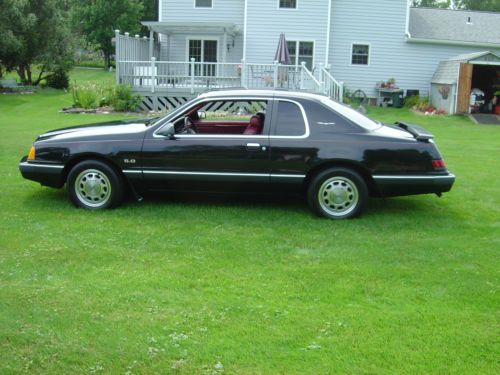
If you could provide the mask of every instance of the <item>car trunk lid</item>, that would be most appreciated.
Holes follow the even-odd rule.
[[[417,141],[428,142],[435,137],[434,136],[434,135],[430,133],[425,129],[416,125],[410,124],[403,122],[396,122],[395,124],[397,128],[404,130],[412,135]]]

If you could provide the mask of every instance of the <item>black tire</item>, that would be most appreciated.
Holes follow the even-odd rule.
[[[314,213],[320,216],[332,219],[349,219],[360,215],[364,209],[368,196],[368,188],[363,178],[356,172],[349,168],[330,168],[319,173],[313,177],[308,187],[307,194],[308,205]]]
[[[67,182],[67,189],[71,200],[75,206],[91,210],[105,209],[115,207],[120,204],[123,198],[124,190],[123,182],[119,175],[115,171],[115,170],[105,163],[95,160],[87,160],[79,163],[73,167],[68,175]]]

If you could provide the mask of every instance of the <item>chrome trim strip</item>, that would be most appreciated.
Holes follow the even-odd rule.
[[[182,175],[205,176],[230,176],[253,177],[269,177],[269,174],[251,173],[232,173],[226,172],[228,173],[222,172],[195,172],[173,171],[147,171],[143,171],[144,174],[163,175]]]
[[[307,175],[297,174],[298,175],[292,174],[271,174],[270,177],[285,178],[305,178],[306,176]]]
[[[22,162],[18,164],[20,165],[18,166],[33,167],[44,168],[63,169],[64,167],[64,165],[56,165],[44,164],[36,163]]]
[[[400,176],[394,175],[374,175],[373,177],[375,180],[380,179],[444,179],[455,178],[455,175],[451,174],[447,174],[449,175],[437,175],[433,176],[429,175],[398,175]]]
[[[123,173],[128,174],[142,174],[142,170],[123,170]]]
[[[293,178],[305,178],[306,176],[302,174],[277,174],[255,173],[217,172],[197,172],[175,171],[153,171],[147,170],[143,171],[133,170],[123,170],[123,173],[128,174],[137,174],[141,173],[153,175],[182,175],[205,176],[220,176],[222,177],[227,176],[250,177],[260,177]]]

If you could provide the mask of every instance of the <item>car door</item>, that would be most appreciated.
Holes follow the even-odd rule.
[[[266,117],[263,122],[263,128],[260,134],[228,134],[227,130],[219,134],[215,131],[198,134],[177,134],[171,138],[159,135],[154,132],[146,137],[143,144],[142,159],[143,181],[148,188],[156,190],[236,192],[260,192],[268,190],[270,185],[269,164],[269,132],[271,119]],[[215,130],[218,126],[227,128],[231,122],[223,120],[215,120],[210,123]],[[239,98],[238,102],[251,102],[252,98]],[[206,129],[207,126],[200,123],[198,127]],[[241,129],[241,125],[234,127]]]
[[[276,98],[273,104],[272,125],[270,136],[270,169],[272,190],[276,192],[282,192],[295,193],[300,192],[303,187],[303,183],[310,164],[314,161],[317,155],[317,149],[309,140],[310,130],[308,121],[303,104],[299,100],[283,98]]]

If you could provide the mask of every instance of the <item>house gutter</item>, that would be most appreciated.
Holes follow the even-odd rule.
[[[446,40],[434,39],[418,38],[412,37],[408,32],[407,34],[406,41],[410,43],[428,44],[443,45],[465,46],[474,47],[483,47],[496,49],[500,49],[500,44],[490,43],[484,43],[472,42],[460,41]]]
[[[247,25],[248,5],[248,0],[245,0],[244,17],[244,29],[243,52],[243,60],[246,61],[247,41]]]
[[[325,62],[325,68],[328,68],[329,62],[329,53],[330,45],[331,25],[331,18],[332,4],[332,0],[329,0],[328,8],[327,27],[326,47]]]

